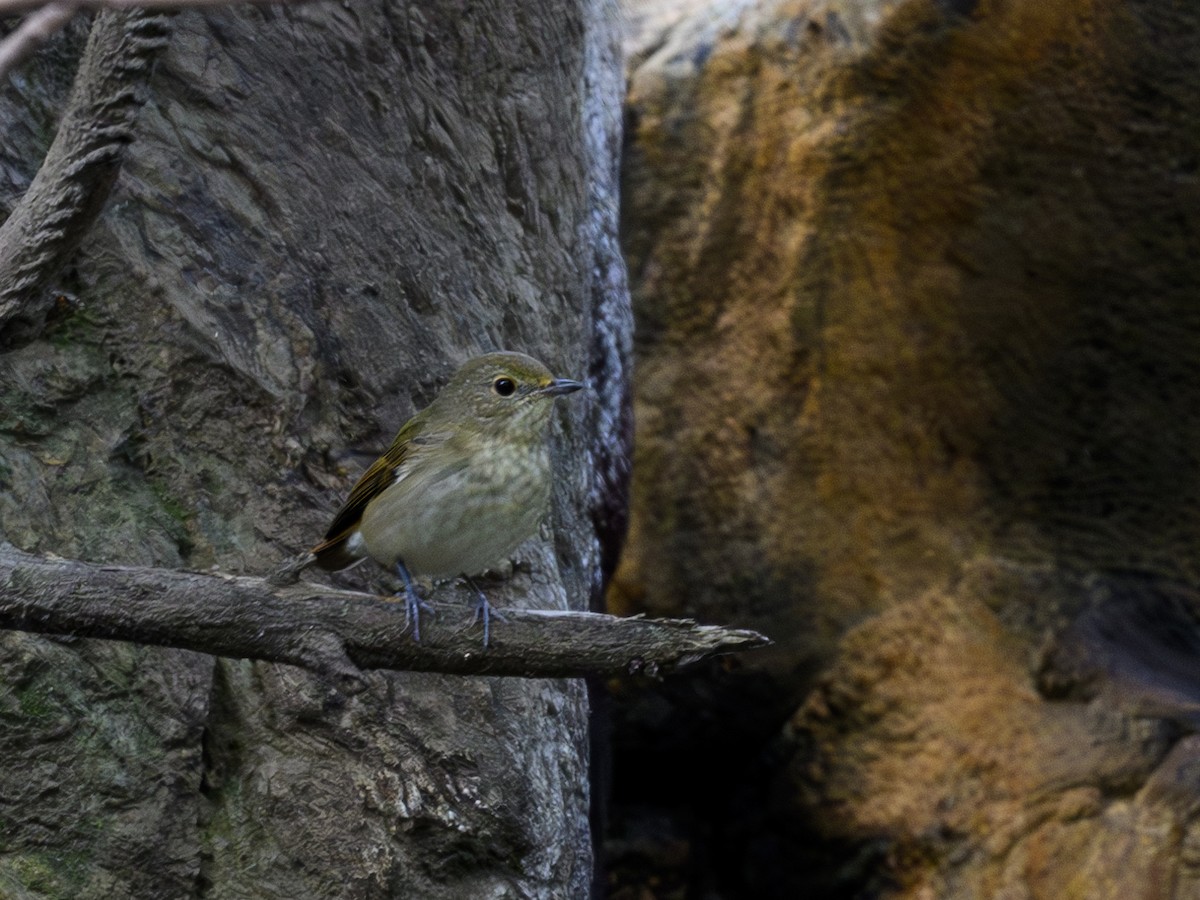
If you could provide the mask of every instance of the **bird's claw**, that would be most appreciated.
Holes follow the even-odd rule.
[[[431,614],[435,613],[434,609],[420,597],[407,569],[401,561],[396,562],[396,571],[404,583],[403,593],[398,592],[396,596],[403,596],[405,602],[406,628],[411,624],[413,640],[420,641],[419,626],[420,612],[423,610]]]
[[[475,597],[471,605],[473,612],[472,625],[481,621],[483,626],[483,649],[488,649],[490,636],[490,621],[493,616],[502,621],[507,621],[505,614],[488,602],[485,594],[472,582],[468,580],[468,584],[475,590]]]
[[[406,590],[404,594],[406,622],[405,620],[405,628],[412,627],[412,634],[414,641],[420,641],[419,624],[420,615],[422,611],[431,614],[436,614],[434,608],[413,591]]]

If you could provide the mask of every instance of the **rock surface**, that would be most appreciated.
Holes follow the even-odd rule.
[[[718,672],[627,697],[617,731],[616,864],[638,867],[640,834],[659,833],[660,877],[720,896],[1089,897],[1167,897],[1191,892],[1196,786],[1187,781],[1200,688],[1191,651],[1200,639],[1194,546],[1200,533],[1197,275],[1200,187],[1195,146],[1200,15],[1181,4],[775,0],[746,8],[697,3],[676,25],[633,36],[623,223],[637,317],[637,446],[630,540],[612,595],[617,610],[689,615],[756,628],[777,642],[745,672]]]

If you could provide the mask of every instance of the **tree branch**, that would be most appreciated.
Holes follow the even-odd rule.
[[[422,639],[418,644],[405,633],[404,605],[370,595],[303,582],[280,586],[261,578],[211,575],[141,567],[103,566],[25,553],[0,542],[0,627],[46,634],[104,638],[188,649],[215,655],[288,663],[324,673],[349,693],[362,688],[362,668],[536,677],[569,677],[666,672],[711,656],[763,646],[770,641],[756,632],[701,625],[691,621],[616,617],[597,613],[506,609],[503,621],[493,625],[490,647],[483,651],[479,627],[469,627],[468,604],[439,606],[437,615],[422,620]]]
[[[313,0],[48,0],[0,0],[0,18],[29,12],[21,25],[0,43],[0,79],[4,78],[68,23],[75,14],[82,10],[99,10],[173,12],[189,9],[202,9],[238,5],[270,5],[306,3]]]
[[[136,117],[146,99],[146,85],[155,59],[167,42],[168,18],[138,10],[126,12],[103,12],[97,16],[79,66],[68,105],[48,154],[26,193],[0,229],[0,332],[16,321],[40,320],[41,293],[67,260],[102,209],[119,170],[125,146],[131,142]],[[19,41],[35,38],[76,7],[73,2],[55,3],[41,11],[50,19],[26,31],[24,22],[0,49],[0,56],[14,60],[32,51]]]
[[[100,10],[104,9],[117,10],[143,9],[159,11],[181,11],[187,9],[202,9],[240,5],[258,5],[262,6],[314,2],[314,0],[72,0],[72,4],[78,9]],[[50,4],[45,0],[0,0],[0,17],[15,15],[40,9]],[[49,0],[52,4],[62,0]]]
[[[78,5],[70,0],[56,0],[39,7],[22,21],[20,25],[0,43],[0,78],[20,65],[39,47],[65,26],[79,9]],[[0,5],[0,14],[3,14],[3,5]]]

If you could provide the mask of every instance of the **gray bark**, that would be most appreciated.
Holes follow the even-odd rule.
[[[633,674],[659,675],[714,655],[763,646],[770,641],[754,632],[699,625],[693,621],[618,617],[570,610],[497,610],[489,647],[482,649],[479,628],[472,628],[467,603],[433,605],[425,616],[421,641],[411,639],[403,604],[384,598],[302,582],[275,586],[270,579],[199,574],[140,567],[92,566],[74,561],[40,558],[0,543],[0,627],[72,637],[101,637],[198,651],[227,657],[289,663],[324,674],[341,690],[356,693],[364,688],[363,669],[386,669],[468,675],[486,674],[531,677],[576,677]]]
[[[139,10],[101,13],[97,16],[76,77],[75,86],[55,138],[37,174],[23,198],[0,227],[0,337],[14,325],[39,323],[46,317],[46,288],[75,250],[107,200],[146,97],[146,87],[156,59],[166,44],[169,18]],[[14,61],[5,59],[0,71],[5,71]]]
[[[465,357],[501,346],[533,353],[563,375],[589,376],[600,389],[555,425],[557,477],[551,528],[519,551],[518,576],[490,594],[499,607],[560,609],[594,600],[620,532],[627,447],[628,306],[616,247],[614,170],[620,95],[613,63],[615,18],[608,4],[544,2],[501,5],[369,2],[179,15],[109,205],[58,282],[80,305],[0,356],[0,532],[22,550],[108,564],[260,575],[316,540],[358,473]],[[578,897],[587,894],[592,864],[588,826],[587,696],[581,681],[367,672],[364,691],[350,698],[303,669],[100,641],[59,642],[10,632],[0,638],[0,678],[8,688],[0,715],[0,886],[19,897]],[[61,59],[79,39],[73,30],[29,65],[29,79],[1,97],[0,193],[14,199],[39,163],[64,92]],[[345,589],[386,591],[377,569],[365,565],[335,580]]]

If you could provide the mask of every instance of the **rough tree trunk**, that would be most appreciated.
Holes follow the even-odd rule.
[[[23,330],[0,352],[0,534],[24,550],[92,561],[261,574],[315,540],[360,469],[466,356],[500,347],[529,351],[565,375],[589,376],[596,390],[560,416],[553,526],[520,550],[516,577],[493,596],[503,604],[582,609],[594,602],[622,525],[629,317],[615,238],[615,176],[620,88],[613,12],[607,2],[483,4],[364,2],[179,15],[109,205],[56,285],[66,293],[43,332]],[[0,636],[0,893],[32,897],[574,897],[586,895],[592,864],[588,826],[587,696],[582,682],[368,673],[366,689],[350,698],[305,670],[99,641],[58,641],[9,632]],[[78,27],[33,60],[0,98],[2,197],[11,210],[48,149],[83,39]],[[381,587],[381,575],[368,565],[338,579],[346,587]]]

